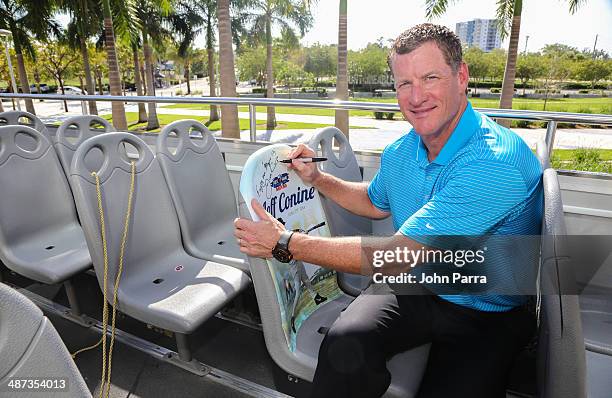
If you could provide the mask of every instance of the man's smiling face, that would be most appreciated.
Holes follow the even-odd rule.
[[[417,133],[424,138],[438,136],[445,132],[453,123],[459,117],[466,99],[465,92],[468,82],[468,71],[465,62],[461,64],[456,72],[447,63],[442,52],[434,41],[428,41],[407,54],[394,54],[391,63],[399,107],[407,121],[412,125]]]

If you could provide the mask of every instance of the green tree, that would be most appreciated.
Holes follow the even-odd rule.
[[[277,80],[282,84],[288,87],[302,87],[310,85],[314,85],[314,77],[311,73],[307,72],[301,67],[297,65],[292,62],[281,62],[277,68]]]
[[[500,102],[500,108],[505,109],[511,109],[514,90],[514,84],[516,72],[516,66],[518,55],[518,46],[523,0],[497,0],[497,9],[496,16],[502,39],[509,35],[509,44],[502,88],[502,92]],[[426,0],[426,17],[430,19],[444,15],[450,0]],[[575,13],[582,4],[586,2],[585,0],[568,0],[569,8],[570,13]],[[509,126],[509,122],[505,121],[504,124]]]
[[[490,52],[484,54],[485,57],[489,66],[489,76],[492,80],[503,79],[505,71],[505,65],[507,57],[506,51],[502,49],[495,49]]]
[[[328,46],[317,43],[305,50],[305,57],[304,70],[313,75],[318,83],[322,77],[329,77],[336,74],[337,51],[335,46]]]
[[[68,43],[70,47],[81,52],[83,72],[86,83],[87,93],[93,95],[95,92],[95,87],[89,59],[88,44],[88,39],[101,31],[103,18],[99,0],[60,0],[60,10],[70,15],[71,19],[67,28],[67,33]],[[98,115],[96,101],[89,101],[89,114]]]
[[[555,90],[563,80],[569,78],[572,72],[572,67],[571,69],[572,62],[570,58],[560,53],[551,53],[550,55],[542,57],[544,76],[543,83],[545,95],[543,109],[545,111],[551,90]]]
[[[267,62],[266,73],[266,96],[271,99],[274,95],[273,51],[272,25],[278,24],[286,35],[296,35],[294,29],[294,25],[298,28],[301,36],[303,36],[308,28],[312,25],[312,16],[308,7],[308,3],[302,0],[253,0],[251,4],[251,12],[250,19],[252,23],[250,31],[250,37],[266,44],[266,58]],[[276,124],[274,107],[267,107],[267,129],[274,129]]]
[[[57,4],[52,0],[0,0],[0,29],[5,29],[11,32],[17,63],[20,86],[23,93],[30,93],[28,77],[24,60],[24,51],[31,59],[36,60],[36,55],[32,39],[33,36],[40,40],[44,40],[48,37],[49,33],[59,33],[59,26],[52,16]],[[33,102],[31,99],[25,99],[26,107],[28,112],[35,114]]]
[[[576,75],[580,80],[589,81],[591,82],[591,88],[595,88],[596,83],[601,80],[612,76],[612,60],[596,59],[588,59],[578,63],[576,70]]]
[[[467,64],[469,69],[470,78],[473,79],[475,85],[474,90],[474,94],[477,94],[478,82],[483,79],[489,75],[490,65],[489,59],[485,55],[484,51],[476,47],[471,47],[464,51],[464,60]]]
[[[530,80],[534,80],[540,77],[544,76],[545,71],[545,67],[539,54],[530,53],[530,54],[519,56],[517,65],[516,76],[520,80],[523,87],[523,91],[522,95],[525,96],[526,85]]]
[[[244,81],[247,80],[256,80],[257,84],[264,87],[267,62],[264,46],[258,46],[256,47],[243,48],[240,54],[237,58],[236,63],[239,79]]]
[[[348,57],[348,70],[351,76],[351,79],[361,85],[366,85],[370,86],[378,84],[382,78],[386,80],[388,68],[386,58],[388,51],[387,47],[382,47],[380,43],[368,43],[367,46],[359,51],[350,51]]]
[[[50,75],[58,82],[62,95],[65,94],[64,85],[65,80],[70,76],[70,69],[73,64],[77,62],[78,56],[70,47],[57,41],[45,42],[40,47],[39,51],[40,63]],[[68,112],[67,102],[65,100],[64,103],[65,111]]]

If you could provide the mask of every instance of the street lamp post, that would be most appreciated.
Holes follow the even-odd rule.
[[[9,49],[9,38],[12,34],[11,31],[4,29],[0,29],[0,36],[4,38],[6,54],[9,70],[9,72],[11,79],[13,91],[17,95],[17,87],[13,70]],[[17,107],[19,111],[21,111],[20,102],[17,98]]]

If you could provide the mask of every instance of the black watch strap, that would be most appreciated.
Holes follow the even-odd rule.
[[[289,243],[294,233],[294,231],[284,230],[281,234],[277,243],[279,246],[286,250],[289,250]]]

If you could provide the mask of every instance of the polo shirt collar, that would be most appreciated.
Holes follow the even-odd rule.
[[[471,103],[468,101],[467,105],[457,125],[435,160],[430,163],[435,163],[441,165],[446,165],[459,150],[464,147],[469,140],[477,130],[480,125],[480,115],[472,107]],[[419,136],[417,151],[417,158],[418,162],[424,165],[429,164],[427,156],[427,150],[423,142]]]

